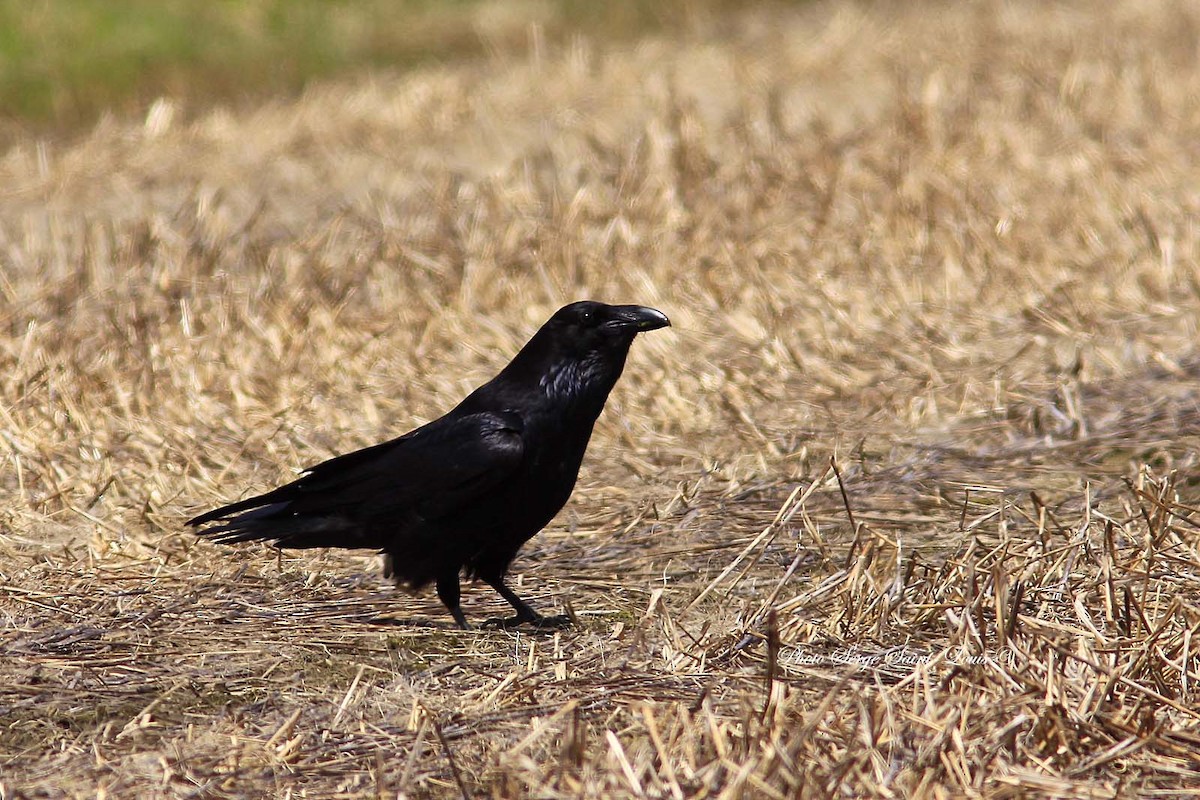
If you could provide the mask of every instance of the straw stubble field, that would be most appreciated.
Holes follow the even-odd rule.
[[[140,127],[109,122],[70,146],[17,147],[0,161],[2,492],[0,519],[0,797],[701,796],[1169,796],[1200,782],[1198,392],[1200,89],[1195,5],[1157,1],[1133,3],[822,4],[707,21],[685,40],[537,49],[527,60],[475,63],[322,88],[244,116],[209,111],[187,121],[162,102]],[[439,414],[500,367],[557,304],[583,296],[651,304],[668,311],[677,327],[640,338],[599,426],[572,503],[517,561],[514,579],[543,611],[572,610],[578,624],[557,633],[456,631],[430,591],[413,599],[386,584],[374,555],[216,547],[181,529],[187,515],[289,477],[294,468],[396,434]],[[491,590],[467,589],[463,605],[474,618],[503,611]]]

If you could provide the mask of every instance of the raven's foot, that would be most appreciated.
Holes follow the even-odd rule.
[[[552,630],[564,628],[573,624],[573,620],[567,615],[545,616],[538,615],[533,617],[522,615],[518,615],[507,618],[491,618],[482,623],[483,628],[513,629],[526,623],[539,630]]]

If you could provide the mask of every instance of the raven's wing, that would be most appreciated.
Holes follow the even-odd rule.
[[[308,469],[299,479],[269,492],[219,508],[188,521],[193,527],[218,522],[200,533],[222,543],[258,540],[272,540],[285,547],[381,548],[407,523],[434,518],[471,502],[511,474],[523,456],[522,421],[518,414],[487,412],[457,416],[452,413],[397,439],[339,456]],[[364,520],[387,520],[387,525],[364,525]]]

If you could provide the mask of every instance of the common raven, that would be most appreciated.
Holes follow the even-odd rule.
[[[189,520],[189,526],[207,526],[198,533],[224,544],[266,539],[283,548],[374,548],[386,555],[386,575],[416,591],[434,581],[438,595],[460,627],[470,628],[460,606],[460,571],[486,582],[514,607],[517,616],[501,621],[505,625],[550,623],[507,587],[503,579],[518,550],[557,514],[571,494],[595,422],[624,367],[629,348],[638,333],[669,326],[668,317],[653,308],[582,301],[565,306],[555,313],[494,379],[476,389],[447,414],[396,439],[327,460],[306,470],[299,479],[266,493],[221,507]]]

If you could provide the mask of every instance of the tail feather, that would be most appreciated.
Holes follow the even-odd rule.
[[[282,510],[288,504],[288,500],[281,500],[277,497],[280,491],[276,490],[262,495],[252,497],[211,510],[188,520],[186,524],[190,526],[197,527],[216,521],[233,519],[242,512],[249,512],[244,517],[252,518],[267,514],[273,514]]]
[[[231,544],[253,541],[270,541],[282,548],[315,548],[320,547],[359,548],[376,546],[364,541],[358,525],[343,517],[330,515],[326,516],[297,515],[289,511],[290,502],[286,500],[270,502],[273,492],[212,510],[189,520],[188,524],[195,527],[209,525],[196,533],[218,543]]]
[[[258,520],[270,519],[278,516],[280,512],[286,509],[287,503],[275,503],[238,513],[234,511],[222,514],[215,512],[210,512],[187,523],[196,526],[219,521],[223,524],[206,528],[200,535],[210,536],[230,530],[234,530],[251,525]],[[223,508],[216,511],[224,511]]]

